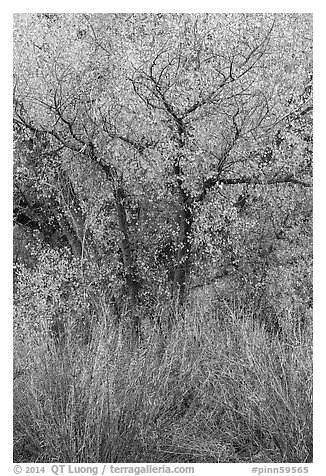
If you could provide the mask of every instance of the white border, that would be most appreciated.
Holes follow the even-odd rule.
[[[324,385],[325,377],[324,362],[326,362],[324,348],[326,312],[323,300],[326,291],[325,268],[325,252],[326,240],[324,224],[326,220],[326,176],[325,171],[326,155],[324,142],[326,138],[326,116],[325,98],[326,78],[324,69],[326,40],[323,33],[326,28],[326,18],[320,2],[295,1],[253,2],[187,2],[165,1],[161,3],[155,2],[106,2],[102,1],[74,2],[60,1],[48,3],[37,1],[29,2],[13,1],[9,6],[2,6],[0,40],[2,52],[1,91],[1,153],[0,157],[1,171],[0,199],[1,207],[1,244],[0,248],[1,278],[0,284],[2,309],[1,318],[1,360],[2,404],[0,449],[1,453],[0,461],[4,467],[0,470],[1,474],[12,474],[12,320],[12,284],[11,280],[12,256],[12,14],[18,12],[64,12],[68,13],[81,12],[184,12],[251,12],[314,12],[314,89],[315,93],[314,110],[314,272],[314,443],[314,463],[309,465],[309,474],[325,475],[324,443],[325,439],[325,406],[326,402]],[[196,465],[196,474],[246,474],[252,465],[241,464],[215,465]]]

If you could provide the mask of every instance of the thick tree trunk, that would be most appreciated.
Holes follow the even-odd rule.
[[[139,287],[140,289],[139,281],[135,269],[128,229],[127,219],[124,202],[125,197],[124,192],[121,186],[117,186],[114,192],[116,210],[118,218],[119,228],[121,235],[120,246],[122,254],[126,282],[129,292],[132,310],[134,331],[139,336],[140,324],[137,309],[139,301]]]
[[[179,206],[178,221],[179,233],[177,255],[177,262],[174,277],[174,292],[177,299],[178,306],[182,307],[184,303],[186,295],[186,287],[189,279],[191,268],[191,258],[192,236],[193,215],[192,202],[191,198],[183,188],[180,180],[178,180],[178,196]]]
[[[110,165],[105,164],[101,161],[97,161],[101,168],[112,185],[116,211],[117,214],[119,230],[121,235],[120,242],[120,247],[122,255],[125,279],[129,294],[133,322],[132,322],[134,334],[138,337],[140,336],[140,325],[138,308],[140,284],[139,279],[137,275],[128,228],[128,225],[125,206],[125,195],[123,187],[115,169]]]
[[[177,262],[174,275],[174,294],[178,307],[182,307],[184,303],[186,295],[186,286],[189,279],[191,267],[191,257],[193,214],[192,199],[190,195],[186,190],[184,186],[184,178],[181,164],[184,157],[184,150],[186,137],[185,130],[185,126],[182,120],[174,117],[178,125],[177,132],[177,138],[179,151],[174,163],[174,174],[176,179],[178,203],[179,210],[177,219],[178,223],[179,232],[177,254]]]

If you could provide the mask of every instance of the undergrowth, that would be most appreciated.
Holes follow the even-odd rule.
[[[251,310],[221,305],[208,307],[196,298],[168,332],[145,323],[156,321],[152,316],[143,316],[143,340],[133,344],[131,334],[122,322],[119,326],[111,324],[109,311],[104,309],[87,340],[79,339],[73,324],[66,326],[64,337],[59,342],[45,325],[41,333],[21,323],[20,332],[16,331],[14,355],[14,462],[72,462],[77,463],[108,462],[269,462],[300,463],[312,461],[312,337],[310,321],[303,327],[298,326],[294,315],[288,314],[285,334],[273,335],[259,323]],[[165,311],[160,308],[161,322]]]

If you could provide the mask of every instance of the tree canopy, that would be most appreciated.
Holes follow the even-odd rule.
[[[132,311],[136,333],[140,325],[138,307],[171,295],[179,307],[184,304],[190,289],[229,277],[234,285],[249,289],[254,296],[279,305],[282,293],[279,284],[298,287],[297,294],[305,306],[311,297],[307,287],[311,258],[312,94],[312,17],[308,14],[16,14],[14,28],[14,111],[15,169],[14,210],[17,236],[35,250],[34,265],[42,253],[67,252],[83,275],[88,272],[118,309],[127,295]],[[17,248],[18,262],[29,263],[33,260]]]

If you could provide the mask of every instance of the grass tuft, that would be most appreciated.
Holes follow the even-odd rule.
[[[38,334],[25,323],[24,339],[15,337],[14,412],[14,462],[73,462],[77,463],[110,462],[265,462],[301,463],[312,461],[312,336],[310,323],[303,328],[295,325],[296,318],[289,314],[283,324],[286,331],[280,335],[273,335],[257,321],[250,310],[234,309],[221,305],[208,307],[195,298],[185,311],[184,318],[178,320],[170,332],[144,325],[144,339],[136,346],[131,344],[131,333],[121,325],[117,328],[111,324],[109,312],[93,327],[91,337],[86,341],[78,338],[73,325],[67,325],[63,339],[55,340],[50,329],[45,328]],[[159,309],[160,317],[164,319],[164,310]]]

